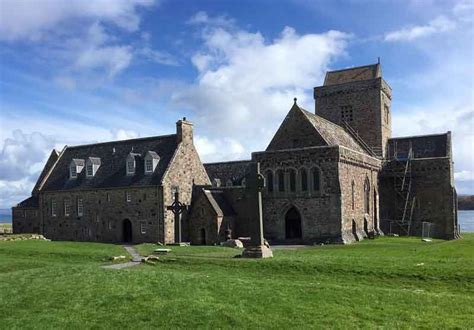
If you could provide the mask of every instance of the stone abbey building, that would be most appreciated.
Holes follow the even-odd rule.
[[[61,152],[53,150],[29,198],[13,207],[13,229],[15,233],[36,232],[52,239],[110,242],[151,242],[174,243],[179,239],[174,215],[168,208],[178,190],[180,202],[188,206],[182,216],[182,239],[195,244],[216,244],[230,238],[251,236],[250,211],[245,186],[250,162],[258,162],[266,182],[263,194],[264,235],[268,242],[292,244],[325,242],[348,243],[386,232],[419,236],[430,225],[430,236],[454,240],[459,234],[457,219],[457,198],[454,186],[451,133],[432,135],[392,138],[391,119],[391,87],[382,79],[381,65],[377,64],[327,72],[323,86],[314,88],[315,112],[304,110],[295,102],[265,151],[251,153],[251,160],[203,164],[193,144],[193,125],[184,118],[176,123],[176,134],[70,147],[66,146]]]

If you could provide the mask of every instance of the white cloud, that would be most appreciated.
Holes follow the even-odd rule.
[[[249,155],[242,144],[238,141],[234,139],[227,138],[210,140],[209,138],[202,136],[195,136],[194,141],[197,150],[203,162],[209,162],[218,161],[223,159],[231,161],[231,160],[248,159]]]
[[[236,26],[235,25],[235,20],[231,18],[224,15],[217,16],[213,17],[210,17],[207,13],[203,11],[199,11],[188,20],[187,23],[191,25],[196,25],[217,26],[229,28]]]
[[[74,65],[79,69],[96,69],[105,70],[108,76],[112,77],[124,69],[128,67],[131,61],[132,57],[131,47],[127,46],[106,46],[102,47],[95,47],[83,50],[79,55]]]
[[[294,96],[298,96],[299,104],[312,106],[312,101],[308,98],[309,90],[321,81],[328,66],[335,58],[343,55],[349,35],[336,31],[330,31],[325,33],[300,35],[291,27],[286,27],[275,40],[266,40],[261,33],[247,31],[224,23],[219,19],[219,24],[215,24],[216,20],[203,13],[198,13],[190,21],[199,25],[204,43],[204,47],[193,55],[192,62],[199,74],[196,83],[173,93],[171,97],[172,105],[182,110],[184,108],[194,113],[193,118],[201,136],[206,136],[206,140],[196,140],[201,144],[200,150],[206,153],[206,159],[214,160],[235,159],[234,154],[241,158],[250,158],[250,152],[265,148],[284,116],[292,105]],[[229,153],[225,146],[231,145],[230,141],[238,141],[243,150],[236,147],[236,152]]]
[[[474,171],[463,170],[463,171],[458,172],[454,173],[454,177],[456,181],[461,181],[461,182],[465,181],[474,183]]]
[[[179,64],[178,60],[172,55],[170,53],[163,51],[155,50],[148,46],[145,46],[137,51],[137,54],[142,56],[154,62],[164,65],[174,66],[178,66]]]
[[[84,0],[71,0],[67,1],[47,0],[41,0],[40,2],[33,0],[2,0],[0,3],[0,39],[9,40],[24,39],[37,40],[41,39],[57,26],[62,23],[82,19],[112,23],[128,31],[137,31],[140,21],[137,11],[137,7],[145,7],[153,5],[154,0],[117,0],[113,1],[105,0],[96,0],[92,1]]]
[[[139,134],[136,132],[131,130],[119,129],[117,130],[113,130],[112,133],[112,140],[125,140],[137,138],[139,137]]]
[[[438,17],[429,22],[427,25],[418,25],[408,26],[398,30],[390,32],[385,35],[385,41],[395,42],[396,41],[410,41],[421,38],[427,37],[434,34],[445,32],[453,30],[456,26],[456,22],[444,16],[438,16]]]

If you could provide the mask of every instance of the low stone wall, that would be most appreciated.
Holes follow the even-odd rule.
[[[2,234],[4,235],[0,235],[0,241],[11,241],[30,240],[45,240],[49,241],[49,239],[46,239],[43,235],[35,234]]]
[[[12,234],[13,232],[13,231],[12,227],[8,227],[0,226],[0,234]]]

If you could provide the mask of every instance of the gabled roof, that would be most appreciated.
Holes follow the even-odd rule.
[[[89,157],[90,162],[94,165],[99,165],[100,167],[101,163],[101,159],[98,157]]]
[[[24,200],[16,205],[16,207],[31,208],[35,208],[39,207],[39,199],[37,195],[36,196],[32,196]]]
[[[340,84],[358,81],[368,80],[382,77],[381,67],[379,63],[374,64],[346,69],[333,71],[328,71],[325,76],[324,85],[325,86]]]
[[[231,205],[225,197],[224,193],[223,191],[215,190],[209,190],[203,189],[204,194],[218,216],[231,216],[236,214],[234,210]]]
[[[38,193],[40,185],[45,178],[52,167],[57,160],[58,160],[59,154],[55,149],[53,149],[41,173],[37,180],[37,181],[32,191],[32,195]]]
[[[343,146],[356,151],[364,153],[367,153],[363,147],[342,127],[334,123],[319,116],[299,107],[299,108],[308,119],[313,126],[318,132],[322,138],[326,141],[328,146],[338,145]]]
[[[221,185],[226,185],[227,181],[230,180],[232,181],[233,185],[240,185],[243,179],[247,173],[249,168],[250,160],[245,160],[243,161],[234,161],[203,164],[208,175],[210,180],[212,181],[216,178],[221,180]]]
[[[152,151],[148,151],[146,155],[144,156],[148,155],[152,158],[154,159],[158,159],[160,158],[156,152]]]
[[[134,186],[160,185],[162,177],[177,147],[177,139],[175,134],[171,135],[127,140],[93,144],[70,147],[66,147],[56,165],[50,174],[43,186],[42,191],[72,190]],[[137,162],[137,169],[135,175],[126,175],[126,160],[128,155],[132,152],[137,160],[149,151],[153,151],[161,158],[156,169],[152,175],[145,175],[142,162]],[[69,177],[69,165],[73,159],[88,159],[89,157],[96,158],[100,158],[101,165],[96,174],[93,178],[86,178],[84,173],[79,174],[77,178],[72,180]]]
[[[74,165],[79,166],[84,166],[85,162],[84,159],[74,159],[76,158],[72,159],[71,163],[74,163]]]

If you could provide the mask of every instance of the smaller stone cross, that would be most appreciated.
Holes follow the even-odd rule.
[[[177,243],[181,243],[182,239],[181,214],[185,211],[187,210],[187,205],[184,204],[179,201],[179,192],[176,190],[174,194],[174,202],[169,206],[165,209],[173,211],[175,223],[177,226]]]

